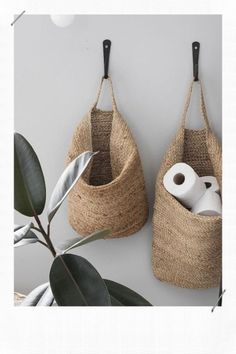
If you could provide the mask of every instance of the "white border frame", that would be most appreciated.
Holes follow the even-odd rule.
[[[1,13],[0,20],[0,123],[0,214],[1,236],[0,277],[1,281],[0,304],[0,352],[4,354],[76,354],[80,353],[91,354],[134,354],[139,353],[150,354],[155,353],[192,354],[221,353],[236,353],[236,339],[235,335],[236,323],[235,309],[236,301],[236,216],[235,212],[236,190],[236,158],[236,47],[235,40],[236,36],[235,13],[232,2],[215,0],[213,7],[213,2],[204,0],[192,1],[178,1],[178,9],[176,2],[170,0],[160,1],[151,0],[145,5],[139,0],[135,1],[135,9],[127,1],[121,0],[111,6],[111,1],[89,1],[81,3],[67,0],[64,4],[53,1],[49,4],[44,0],[37,3],[12,1]],[[13,249],[11,241],[13,218],[13,146],[12,142],[13,122],[13,29],[10,25],[16,12],[20,14],[24,9],[27,14],[67,13],[90,14],[202,14],[223,14],[223,181],[224,191],[223,262],[223,288],[227,288],[223,300],[223,306],[215,308],[213,314],[210,307],[198,307],[106,308],[64,308],[60,307],[42,308],[17,308],[12,306],[12,299],[8,294],[13,292]]]

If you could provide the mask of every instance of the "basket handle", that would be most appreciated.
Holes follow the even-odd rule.
[[[109,83],[111,94],[112,100],[112,104],[113,110],[117,110],[117,107],[115,99],[113,87],[111,78],[110,77],[109,75],[107,78],[103,77],[99,86],[99,90],[98,91],[96,100],[93,106],[93,108],[96,108],[101,94],[104,81],[105,80],[107,80]]]
[[[205,104],[203,91],[202,84],[200,80],[198,80],[197,83],[199,83],[200,87],[200,108],[201,114],[203,118],[205,125],[205,126],[208,131],[210,127],[207,115],[206,106]],[[186,121],[187,117],[187,113],[189,108],[190,103],[192,94],[194,81],[192,81],[190,85],[189,90],[187,96],[186,102],[184,108],[184,110],[182,118],[182,128],[185,128]]]

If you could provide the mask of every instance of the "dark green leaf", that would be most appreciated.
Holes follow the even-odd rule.
[[[105,284],[103,280],[95,268],[85,259],[83,257],[70,254],[64,254],[55,258],[50,271],[50,283],[53,294],[56,301],[59,306],[107,306],[111,305],[111,302],[109,294]]]
[[[63,242],[56,248],[64,253],[68,252],[70,250],[83,245],[91,242],[97,240],[103,239],[111,234],[111,231],[107,229],[99,231],[98,231],[90,235],[83,237],[78,237],[66,240],[67,241]]]
[[[106,285],[109,292],[112,297],[113,298],[118,301],[124,306],[152,306],[149,302],[140,295],[127,287],[113,281],[104,279]]]
[[[112,296],[110,294],[111,302],[112,306],[122,306],[124,305]]]
[[[37,156],[29,142],[21,135],[15,132],[14,137],[14,206],[16,210],[23,214],[27,216],[32,216],[41,214],[43,210],[45,205],[46,195],[46,190],[44,178],[40,163]]]

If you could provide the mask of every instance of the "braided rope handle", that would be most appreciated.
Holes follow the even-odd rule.
[[[114,91],[111,78],[110,77],[109,75],[107,79],[106,79],[103,77],[99,86],[98,93],[97,92],[97,97],[93,106],[95,108],[96,108],[101,94],[104,81],[104,80],[108,80],[110,88],[111,95],[112,99],[112,106],[114,110],[117,110],[117,107],[114,94]]]
[[[198,82],[200,86],[200,110],[207,130],[209,130],[209,122],[207,114],[206,108],[203,91],[202,84],[200,80]],[[182,127],[185,128],[186,121],[187,117],[187,114],[189,107],[192,95],[194,81],[192,81],[189,88],[185,104],[182,119]]]

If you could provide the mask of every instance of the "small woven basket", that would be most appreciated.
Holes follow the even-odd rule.
[[[201,110],[205,124],[205,128],[201,130],[195,130],[185,129],[185,123],[192,92],[193,83],[191,83],[189,92],[186,103],[181,126],[162,163],[156,182],[156,190],[153,221],[153,246],[152,259],[153,271],[156,277],[160,280],[169,282],[181,287],[188,288],[206,288],[219,286],[221,273],[221,259],[222,253],[221,244],[222,216],[204,216],[194,214],[186,208],[170,194],[166,190],[163,184],[163,178],[168,169],[177,162],[184,162],[190,165],[196,172],[200,176],[212,175],[216,177],[221,187],[222,168],[221,165],[221,149],[216,138],[210,129],[206,112],[201,82],[200,84],[201,92]]]
[[[69,221],[71,225],[80,235],[85,236],[99,229],[110,228],[112,232],[112,237],[119,237],[131,235],[138,231],[146,222],[148,215],[148,208],[144,178],[140,159],[137,147],[130,131],[126,123],[117,109],[111,79],[107,78],[111,87],[113,111],[104,111],[97,109],[97,105],[101,92],[102,86],[104,79],[102,79],[97,98],[95,103],[92,108],[81,121],[74,134],[71,145],[69,150],[67,162],[69,163],[81,153],[88,150],[93,151],[100,151],[93,158],[92,162],[74,187],[69,195]]]

